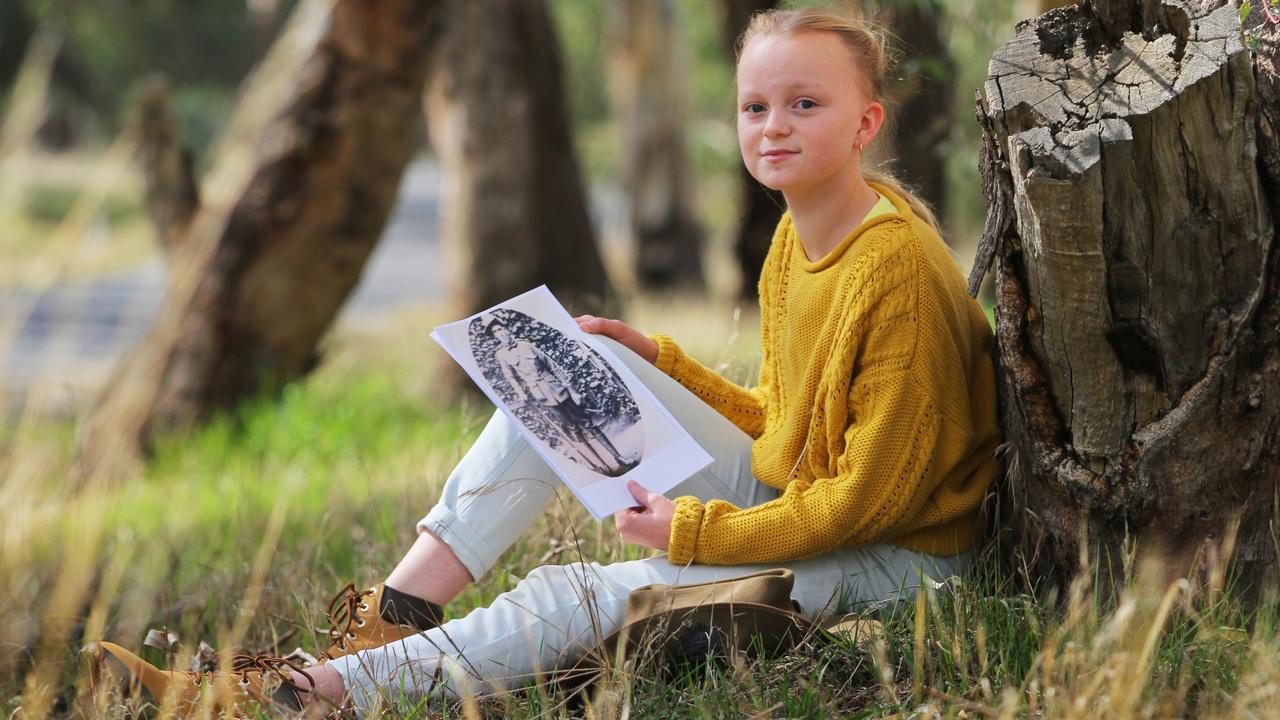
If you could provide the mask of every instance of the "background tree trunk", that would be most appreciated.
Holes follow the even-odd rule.
[[[760,273],[778,221],[785,209],[785,201],[781,193],[761,186],[743,166],[739,171],[741,182],[740,220],[735,236],[734,248],[741,279],[739,294],[743,299],[756,300]],[[732,59],[736,57],[736,40],[746,28],[751,16],[757,12],[778,6],[777,0],[723,0],[722,40]]]
[[[635,274],[639,286],[644,290],[704,289],[701,249],[703,232],[696,220],[686,139],[686,119],[684,90],[689,74],[673,0],[611,0],[608,7],[610,88],[615,117],[619,120],[626,156],[625,180],[629,206]]]
[[[889,92],[895,102],[889,109],[890,133],[882,134],[882,138],[890,141],[894,173],[942,218],[946,215],[947,142],[953,122],[952,104],[955,86],[955,67],[943,34],[946,10],[938,0],[898,0],[885,4],[885,23],[891,30],[890,38],[899,60]]]
[[[443,226],[446,263],[452,280],[449,290],[452,317],[465,317],[545,282],[571,312],[599,312],[612,300],[612,292],[595,241],[587,209],[587,201],[572,142],[555,35],[543,0],[444,0],[449,22],[440,46],[428,98],[430,131],[446,177]]]
[[[25,57],[27,44],[34,35],[37,26],[28,11],[24,2],[6,2],[0,8],[0,95],[5,95],[14,81]]]
[[[180,244],[186,240],[190,221],[199,207],[199,192],[192,152],[181,142],[171,105],[171,92],[165,80],[155,78],[143,90],[135,125],[149,214],[160,245],[166,254],[175,252]]]
[[[219,164],[178,252],[170,255],[170,284],[165,306],[140,346],[119,365],[86,429],[85,458],[91,465],[129,458],[146,447],[158,431],[185,427],[258,391],[301,376],[316,364],[316,346],[355,284],[391,210],[399,180],[419,136],[421,92],[438,12],[437,3],[418,0],[340,0],[299,5],[291,26],[258,72],[240,106]]]
[[[1132,547],[1165,557],[1172,572],[1186,572],[1197,550],[1221,551],[1224,533],[1238,519],[1237,560],[1245,583],[1259,583],[1274,570],[1276,547],[1273,534],[1280,448],[1280,313],[1277,301],[1276,233],[1278,158],[1274,133],[1278,108],[1274,55],[1258,62],[1257,77],[1233,7],[1203,8],[1198,1],[1097,1],[1050,12],[1025,25],[993,57],[978,114],[986,133],[980,162],[990,211],[970,290],[994,256],[1003,422],[1010,448],[1002,528],[1016,566],[1063,584],[1078,570],[1081,557],[1101,563],[1099,577],[1117,579]]]

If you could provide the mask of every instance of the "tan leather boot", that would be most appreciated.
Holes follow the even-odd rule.
[[[300,666],[279,657],[239,655],[233,657],[230,670],[207,672],[162,670],[120,646],[103,640],[90,649],[101,667],[116,675],[124,676],[132,693],[142,687],[163,708],[172,708],[177,718],[193,717],[202,712],[207,703],[213,711],[233,713],[239,717],[258,709],[281,707],[296,711],[302,709],[302,693],[310,689],[298,689],[290,680],[289,669],[302,673]]]
[[[385,587],[381,582],[365,590],[358,590],[353,583],[349,583],[332,599],[327,613],[331,626],[329,633],[330,646],[318,656],[322,662],[363,650],[380,647],[420,632],[425,629],[403,624],[392,623],[382,618],[379,609]]]

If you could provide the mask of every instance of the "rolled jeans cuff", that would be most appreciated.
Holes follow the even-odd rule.
[[[472,527],[455,513],[452,509],[442,504],[437,504],[426,516],[417,523],[418,533],[428,529],[444,542],[454,553],[470,574],[473,580],[478,580],[496,563],[498,558],[505,548],[496,548],[487,541],[484,533]]]

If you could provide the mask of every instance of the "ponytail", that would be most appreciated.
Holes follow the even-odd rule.
[[[897,178],[889,172],[879,169],[864,169],[863,174],[865,179],[886,187],[906,201],[914,215],[922,219],[936,232],[942,233],[935,213],[930,207]]]

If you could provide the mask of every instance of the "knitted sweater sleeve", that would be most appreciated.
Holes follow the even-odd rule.
[[[688,356],[681,349],[668,335],[650,336],[658,343],[659,351],[655,366],[680,383],[750,436],[757,437],[763,432],[769,387],[771,381],[767,362],[762,364],[758,385],[752,388],[744,388],[732,382]]]
[[[898,526],[916,516],[940,480],[936,466],[946,467],[953,444],[963,448],[964,441],[952,435],[936,406],[937,384],[950,375],[935,366],[943,352],[919,345],[918,277],[893,287],[855,319],[853,378],[848,392],[849,420],[842,433],[835,427],[828,472],[811,472],[792,480],[778,499],[744,509],[719,499],[704,504],[692,496],[678,497],[669,540],[669,560],[674,563],[737,564],[782,562],[814,556],[831,549],[891,539],[902,531]]]

